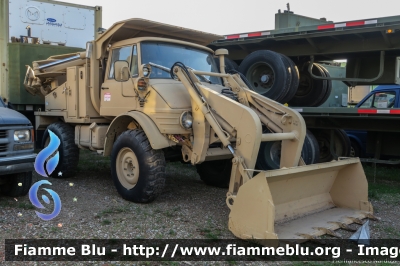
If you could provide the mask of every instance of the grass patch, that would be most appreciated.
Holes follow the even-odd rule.
[[[215,227],[211,222],[211,220],[208,220],[207,224],[203,227],[199,228],[199,230],[200,234],[204,236],[208,239],[219,239],[219,238],[221,235],[221,230]]]
[[[108,157],[104,157],[104,156],[92,151],[86,150],[80,150],[79,160],[78,167],[78,171],[83,171],[81,172],[90,171],[110,171],[110,158]]]
[[[4,200],[0,201],[0,207],[5,207],[3,208],[8,207],[15,207],[15,203],[14,202],[10,200],[8,200],[2,201]]]
[[[102,220],[101,224],[103,225],[107,225],[111,224],[111,221],[106,219],[104,220]]]
[[[96,218],[98,218],[109,215],[113,214],[122,213],[129,211],[129,206],[126,206],[122,207],[115,207],[103,210],[102,212],[96,215]]]
[[[53,233],[57,232],[60,232],[60,228],[56,227],[51,227],[51,232],[55,232]]]
[[[367,177],[369,188],[369,198],[377,200],[383,200],[389,204],[396,204],[400,202],[400,168],[397,166],[390,166],[376,165],[376,174],[374,168],[372,164],[363,164],[364,170]]]
[[[27,210],[36,208],[32,205],[33,204],[23,202],[19,202],[21,203],[18,203],[18,208],[26,209]]]

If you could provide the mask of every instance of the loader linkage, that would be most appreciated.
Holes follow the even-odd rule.
[[[311,165],[304,165],[301,158],[301,151],[304,141],[306,130],[305,122],[298,112],[269,99],[259,95],[249,89],[237,74],[233,75],[195,71],[175,64],[173,68],[174,75],[184,84],[191,96],[193,113],[197,113],[198,120],[193,123],[199,125],[208,123],[221,141],[223,146],[229,149],[233,155],[231,176],[226,201],[230,209],[229,228],[237,237],[244,239],[272,239],[305,241],[325,234],[340,237],[334,230],[341,228],[349,230],[348,224],[361,222],[365,218],[374,218],[372,206],[368,200],[368,184],[360,162],[358,158],[342,158],[337,161]],[[262,141],[282,140],[280,170],[260,171],[254,169],[259,146]],[[237,96],[238,102],[223,96],[203,85],[195,75],[217,76],[224,79],[226,87],[230,87]],[[196,145],[196,140],[190,153],[192,163],[198,163],[207,149],[207,145]],[[194,134],[201,130],[207,130],[206,126],[194,127]],[[267,127],[272,133],[262,134],[262,126]],[[263,244],[271,246],[271,241]],[[223,65],[223,55],[220,61]]]

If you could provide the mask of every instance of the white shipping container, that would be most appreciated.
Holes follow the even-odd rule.
[[[91,7],[78,6],[60,2],[50,1],[18,0],[11,0],[9,3],[9,30],[8,35],[10,43],[12,37],[20,38],[20,36],[28,36],[28,27],[30,27],[31,37],[37,37],[40,43],[46,43],[58,45],[63,45],[73,47],[85,48],[87,41],[95,39],[96,24],[95,13],[95,8]]]

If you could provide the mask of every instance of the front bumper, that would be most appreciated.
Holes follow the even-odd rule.
[[[22,155],[10,157],[6,157],[0,158],[0,176],[5,175],[17,173],[33,171],[34,169],[34,163],[36,156],[36,154],[30,154],[28,155]]]

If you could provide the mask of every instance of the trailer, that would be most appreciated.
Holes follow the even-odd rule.
[[[54,54],[67,54],[85,50],[87,41],[97,38],[102,21],[102,10],[100,6],[93,7],[48,0],[0,0],[0,96],[9,106],[23,113],[34,123],[34,111],[43,110],[45,105],[44,97],[31,97],[23,85],[26,68],[34,60],[46,59]]]
[[[211,49],[226,48],[229,52],[226,71],[238,71],[247,78],[249,85],[257,92],[287,105],[300,112],[308,127],[315,136],[319,145],[321,162],[342,156],[350,156],[350,142],[343,130],[365,130],[369,134],[368,143],[369,151],[375,153],[375,162],[384,162],[379,160],[381,155],[400,156],[400,145],[392,140],[399,137],[400,131],[398,124],[400,109],[394,108],[389,109],[383,108],[380,112],[368,113],[360,108],[352,108],[356,103],[352,98],[356,87],[381,85],[400,84],[400,16],[373,18],[354,21],[336,22],[330,21],[325,18],[317,19],[295,14],[289,9],[275,14],[275,29],[255,32],[231,34],[208,45]],[[264,151],[270,162],[276,152],[272,150]],[[282,82],[282,69],[287,69],[286,83]],[[341,66],[340,60],[345,60],[345,67]],[[390,138],[385,137],[389,133]]]

